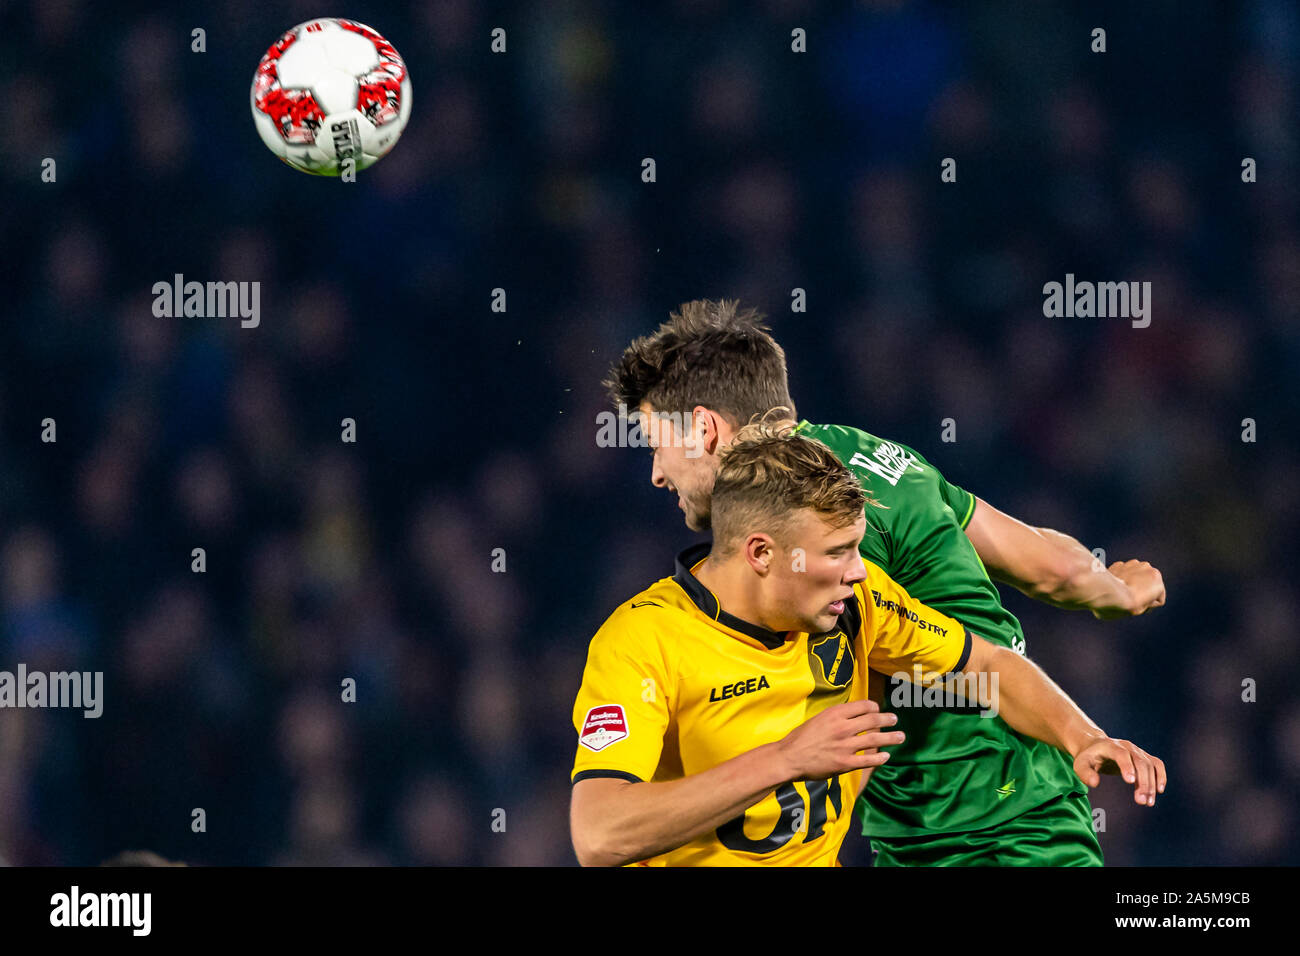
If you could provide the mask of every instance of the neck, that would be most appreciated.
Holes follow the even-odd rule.
[[[726,612],[749,623],[758,625],[778,633],[792,630],[782,622],[774,620],[764,607],[760,587],[761,581],[737,554],[720,560],[711,553],[695,573],[695,577],[717,597],[719,605]]]

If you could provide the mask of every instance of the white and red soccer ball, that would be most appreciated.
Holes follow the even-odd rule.
[[[340,18],[320,18],[294,26],[266,51],[254,75],[250,99],[255,125],[266,146],[290,166],[312,174],[338,176],[352,163],[355,170],[363,170],[391,151],[408,122],[411,105],[411,84],[404,60],[382,35],[364,24]]]

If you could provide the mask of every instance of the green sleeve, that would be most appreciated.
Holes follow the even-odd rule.
[[[943,501],[952,509],[958,520],[960,527],[964,530],[972,519],[975,505],[975,495],[947,481],[938,469],[915,450],[906,446],[901,446],[934,471],[938,486],[939,493]]]
[[[964,531],[973,516],[975,504],[975,495],[950,483],[936,470],[940,495],[957,516],[960,526]]]

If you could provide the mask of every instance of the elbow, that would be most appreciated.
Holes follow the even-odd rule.
[[[578,864],[583,867],[618,867],[634,861],[623,854],[610,837],[590,827],[573,827],[573,845]]]
[[[608,865],[603,863],[603,848],[597,834],[590,832],[590,828],[579,826],[575,821],[571,828],[572,842],[575,855],[580,866],[585,867]]]
[[[625,788],[635,785],[625,781],[609,779],[583,781],[575,786],[571,800],[570,813],[571,840],[578,863],[584,867],[610,867],[626,865],[644,858],[647,854],[637,852],[641,848],[631,845],[628,820]]]

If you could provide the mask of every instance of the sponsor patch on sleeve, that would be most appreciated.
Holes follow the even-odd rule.
[[[623,707],[616,704],[608,704],[591,708],[587,713],[579,739],[580,744],[593,751],[599,751],[615,743],[628,737],[629,733]]]

